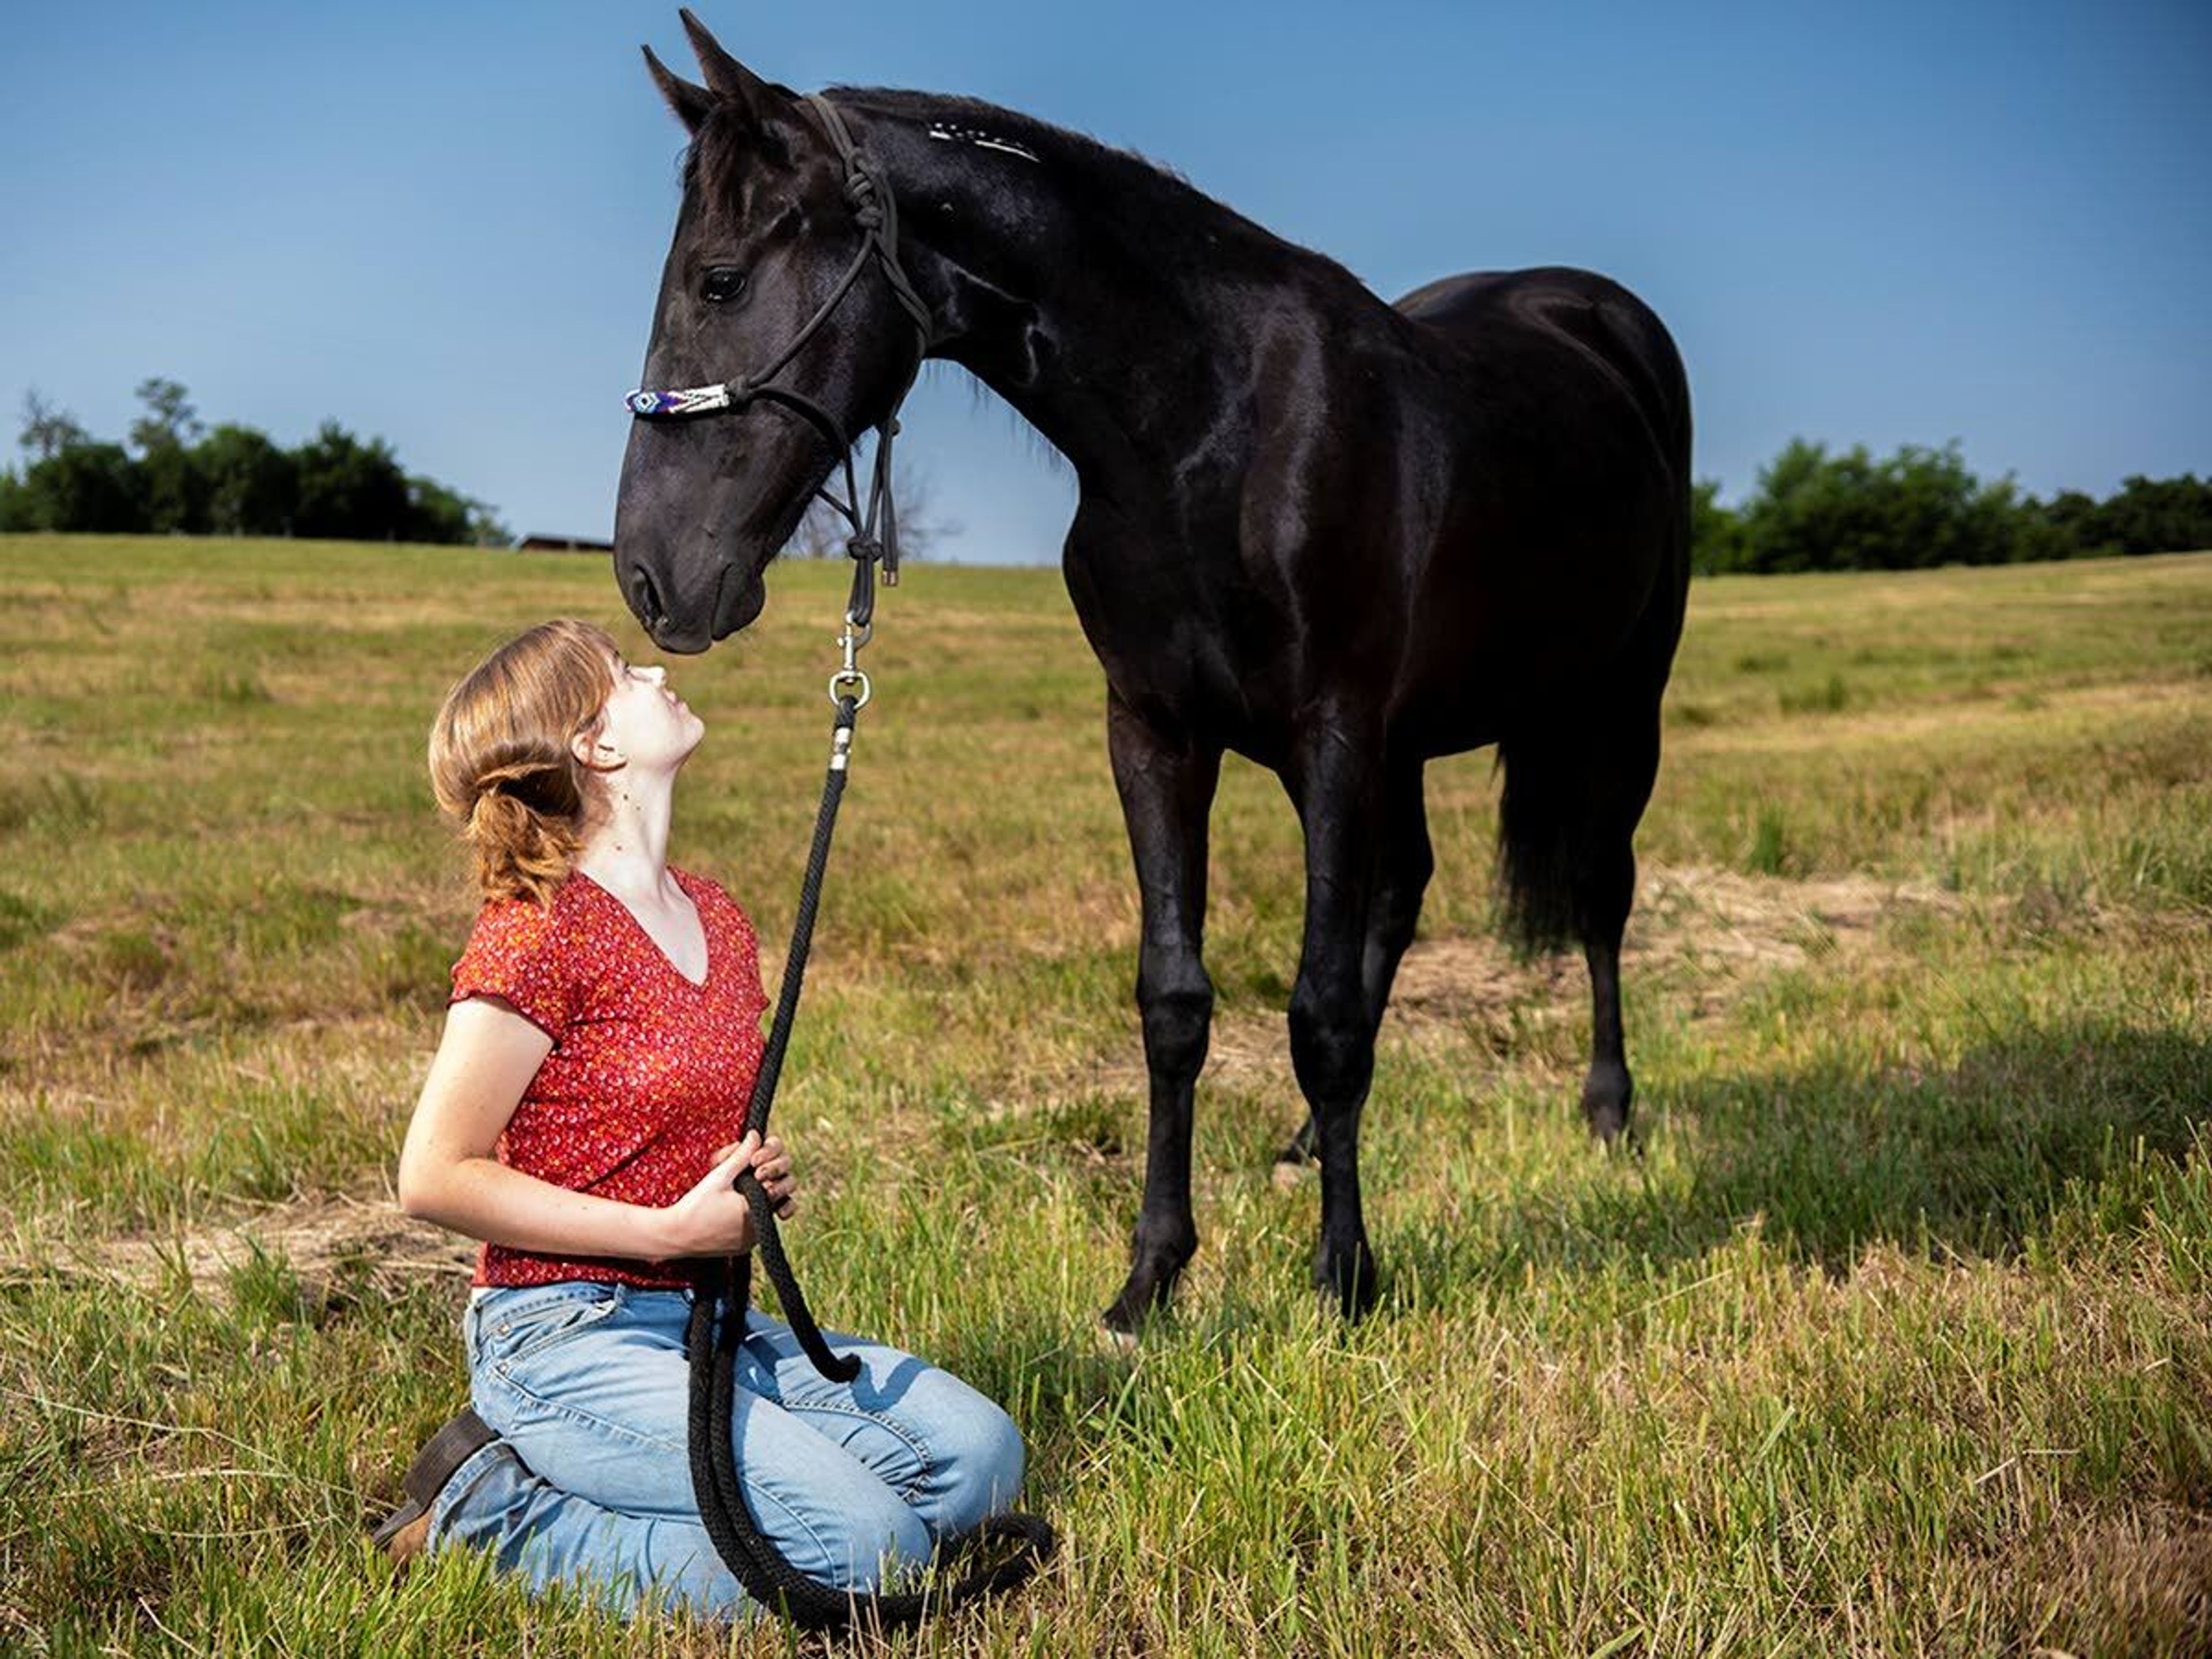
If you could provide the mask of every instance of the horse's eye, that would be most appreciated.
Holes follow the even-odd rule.
[[[702,299],[709,302],[723,302],[737,298],[743,291],[746,283],[745,272],[734,266],[715,266],[707,271],[702,288]]]

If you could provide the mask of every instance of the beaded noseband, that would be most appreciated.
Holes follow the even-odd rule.
[[[891,441],[899,429],[896,414],[933,337],[931,313],[897,260],[896,200],[871,156],[855,144],[833,104],[817,94],[802,100],[818,118],[845,167],[844,195],[865,234],[861,247],[827,299],[764,370],[719,384],[684,389],[634,391],[623,399],[632,416],[642,419],[679,419],[746,409],[763,400],[783,404],[809,422],[840,454],[847,492],[842,499],[825,484],[817,491],[848,524],[848,551],[857,565],[848,620],[856,628],[866,628],[872,616],[875,564],[881,562],[884,586],[897,584],[896,507],[891,493]],[[770,383],[815,334],[854,285],[871,260],[880,265],[894,296],[915,325],[919,346],[916,361],[878,429],[868,501],[862,511],[852,456],[854,441],[835,416],[816,401],[790,388]]]

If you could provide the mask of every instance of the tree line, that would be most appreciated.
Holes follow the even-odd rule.
[[[204,428],[181,384],[157,377],[141,383],[135,394],[145,409],[122,444],[95,440],[76,419],[33,391],[26,396],[20,444],[27,457],[21,471],[0,470],[0,531],[284,536],[497,545],[513,539],[491,507],[426,476],[408,474],[386,441],[358,439],[333,420],[295,448],[281,447],[258,429],[231,422]]]
[[[283,536],[503,545],[514,538],[490,507],[426,476],[406,473],[385,440],[359,440],[333,420],[292,449],[243,424],[202,425],[182,384],[156,376],[136,389],[144,411],[121,443],[101,441],[34,391],[26,396],[20,444],[27,457],[21,471],[0,470],[0,531]],[[2212,548],[2212,480],[2131,477],[2104,500],[2069,489],[2045,501],[2020,490],[2011,477],[1984,483],[1966,468],[1956,441],[1938,449],[1909,445],[1881,459],[1860,445],[1838,452],[1799,437],[1759,472],[1755,489],[1735,507],[1720,503],[1717,480],[1697,484],[1692,508],[1692,568],[1700,574],[1901,568],[2057,560]],[[901,471],[902,539],[915,554],[959,527],[928,518],[927,483]],[[842,531],[817,504],[788,550],[802,556],[842,545]]]
[[[2105,500],[2069,489],[2045,501],[2021,491],[2010,477],[1985,483],[1967,470],[1956,441],[1941,448],[1906,446],[1878,460],[1863,445],[1838,453],[1801,438],[1794,440],[1760,473],[1754,491],[1733,508],[1718,503],[1717,481],[1699,482],[1692,505],[1692,563],[1698,574],[1912,568],[1952,564],[1990,564],[2212,549],[2212,480],[2131,477]]]

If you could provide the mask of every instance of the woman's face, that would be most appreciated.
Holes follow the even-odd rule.
[[[615,682],[601,714],[596,741],[609,746],[632,767],[673,772],[695,749],[704,733],[704,723],[668,686],[665,670],[659,665],[637,667],[617,654],[610,662]]]

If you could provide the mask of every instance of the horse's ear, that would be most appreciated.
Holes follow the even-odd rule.
[[[663,64],[648,46],[641,48],[648,69],[666,102],[691,134],[696,134],[714,106],[713,94],[705,88],[691,83],[675,75]]]
[[[708,88],[717,98],[748,113],[756,124],[763,122],[781,100],[781,89],[770,86],[722,49],[714,37],[688,8],[678,13],[696,54]]]

